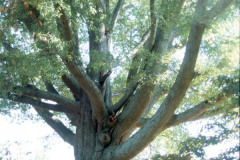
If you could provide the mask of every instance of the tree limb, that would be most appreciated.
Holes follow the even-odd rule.
[[[146,44],[148,39],[149,39],[151,31],[151,26],[143,35],[141,40],[136,47],[131,50],[128,54],[129,59],[131,56],[132,58],[132,60],[130,68],[128,73],[127,82],[127,87],[129,86],[134,77],[138,73],[139,67],[139,66],[135,64],[140,61],[141,61],[141,56],[139,52],[138,54],[139,49],[140,49]]]
[[[156,86],[151,80],[157,78],[159,75],[161,70],[160,69],[161,65],[159,63],[158,59],[155,58],[154,60],[150,58],[147,58],[143,61],[146,63],[143,68],[146,72],[146,76],[145,81],[151,81],[148,83],[142,84],[142,85],[131,98],[129,102],[125,106],[122,112],[118,117],[118,122],[115,129],[114,128],[113,137],[113,142],[111,143],[118,144],[122,142],[122,137],[133,127],[134,127],[138,120],[142,115],[144,111],[149,104],[152,93],[154,90]],[[156,21],[154,11],[154,1],[150,1],[152,16],[152,31],[151,35],[154,41],[154,48],[151,47],[150,54],[149,52],[150,56],[156,56],[160,57],[162,55],[166,53],[168,46],[167,48],[168,40],[168,36],[165,30],[162,29],[162,25],[159,25],[157,34],[155,39],[156,23],[155,25]],[[136,71],[134,71],[135,75]],[[150,41],[152,41],[151,38]],[[148,84],[151,83],[153,84]]]
[[[134,127],[128,131],[128,133],[124,135],[123,139],[123,143],[126,139],[128,139],[131,134],[135,131],[136,127],[141,127],[148,119],[146,118],[144,118],[149,112],[153,106],[160,98],[161,97],[170,91],[159,86],[157,86],[154,91],[152,97],[151,95],[151,99],[148,105],[142,115],[141,118],[139,118],[135,126],[135,127]]]
[[[51,110],[53,111],[67,113],[72,114],[76,114],[75,112],[66,107],[62,105],[58,105],[50,104],[42,102],[39,100],[34,99],[26,96],[20,96],[13,94],[12,94],[8,96],[8,100],[9,99],[15,102],[21,102],[19,103],[29,104],[34,106],[38,108],[40,108],[46,110]]]
[[[174,29],[175,27],[175,23],[176,25],[178,21],[179,23],[180,18],[179,17],[181,13],[182,9],[183,5],[184,7],[184,2],[187,0],[174,0],[170,2],[168,1],[163,1],[161,5],[161,8],[168,8],[169,5],[173,5],[172,6],[171,10],[167,9],[168,10],[172,13],[170,15],[169,12],[163,12],[159,14],[162,15],[158,17],[158,26],[156,32],[156,37],[152,49],[154,52],[158,52],[162,44],[163,39],[165,39],[165,37],[162,38],[161,35],[162,32],[166,32],[168,26],[173,26]],[[167,33],[168,39],[168,45],[170,44],[174,37],[172,36],[176,36],[174,34],[170,35],[172,34]]]
[[[235,95],[239,92],[236,88],[239,84],[239,82],[234,82],[224,87],[222,93],[221,93],[216,96],[204,101],[200,103],[194,107],[189,109],[188,110],[177,115],[173,115],[173,116],[169,122],[168,121],[167,127],[172,126],[179,125],[177,124],[183,123],[189,121],[196,120],[204,118],[208,118],[208,113],[209,111],[213,112],[210,110],[208,110],[209,108],[218,104]],[[218,112],[211,114],[210,115],[220,114],[218,111],[218,109],[213,109]]]
[[[139,50],[139,49],[143,47],[147,40],[149,39],[151,31],[151,26],[143,35],[140,42],[139,42],[137,46],[135,46],[130,52],[129,50],[128,56],[129,58],[135,56],[135,55]]]
[[[106,80],[110,75],[112,72],[111,70],[109,71],[101,77],[100,78],[100,82],[99,80],[100,85],[103,85]]]
[[[80,100],[82,96],[81,90],[82,90],[78,83],[73,80],[73,79],[69,77],[65,74],[61,77],[62,79],[62,80],[67,87],[69,88],[73,95],[76,100]]]
[[[231,4],[233,0],[219,0],[218,3],[215,4],[211,9],[212,10],[207,11],[205,15],[208,20],[212,20],[213,19],[219,15]]]
[[[168,95],[158,110],[151,119],[146,122],[141,129],[125,142],[114,150],[114,153],[111,152],[112,158],[120,160],[122,159],[131,158],[134,156],[153,140],[160,132],[164,130],[164,127],[168,122],[171,118],[175,110],[178,106],[182,100],[193,78],[194,73],[194,69],[196,62],[199,49],[205,26],[199,23],[196,18],[194,18],[192,24],[187,45],[185,55],[178,75],[176,80],[173,85]],[[199,16],[198,14],[201,14],[198,9],[202,7],[202,0],[199,0],[196,8],[194,17]],[[131,147],[134,145],[136,147]],[[134,113],[134,111],[131,112]]]
[[[66,113],[66,115],[69,119],[71,122],[70,123],[75,126],[76,126],[79,118],[77,117],[80,115],[75,113],[73,114]],[[45,85],[48,91],[54,93],[59,94],[51,83],[52,82],[45,82]],[[77,100],[76,97],[75,99]]]
[[[82,87],[86,92],[91,102],[95,116],[98,121],[102,122],[105,116],[103,116],[107,113],[104,104],[103,98],[100,91],[99,90],[95,84],[88,76],[82,66],[78,67],[75,63],[73,57],[74,57],[72,53],[74,48],[74,44],[70,43],[68,47],[68,55],[62,55],[61,58],[64,63],[75,78]],[[59,9],[60,14],[60,18],[58,20],[57,25],[58,23],[58,28],[64,41],[66,41],[71,42],[73,38],[72,39],[72,34],[67,17],[63,9],[59,4],[55,4],[55,8]],[[25,24],[31,33],[33,31],[30,24],[34,23],[27,18],[23,20]],[[45,44],[44,44],[42,45],[47,45]]]
[[[150,118],[140,118],[136,124],[136,127],[140,127],[139,128],[143,126]]]
[[[232,94],[234,93],[222,93],[217,96],[218,97],[213,97],[208,100],[206,100],[191,108],[186,111],[176,115],[173,115],[173,116],[169,122],[168,122],[166,126],[167,128],[171,126],[175,126],[181,123],[188,122],[186,121],[190,121],[198,117],[206,111],[211,107],[222,102],[228,98],[234,95]]]
[[[187,43],[187,39],[181,39],[179,43],[181,44],[181,46],[178,44],[172,45],[174,44],[172,44],[175,38],[179,36],[180,36],[181,32],[181,29],[179,28],[177,29],[172,31],[169,38],[168,45],[168,50],[170,51],[174,49],[180,48],[180,49],[184,47],[185,47],[186,43]]]
[[[141,127],[148,119],[149,118],[144,118],[150,111],[155,103],[163,96],[170,91],[167,89],[165,89],[159,86],[157,86],[154,91],[152,97],[151,95],[151,99],[148,105],[142,115],[141,118],[139,118],[135,126],[125,135],[124,136],[123,142],[127,139],[128,139],[131,134],[133,133],[136,128],[135,127]]]
[[[45,85],[47,90],[48,91],[52,93],[57,94],[59,95],[58,91],[54,88],[53,84],[49,81],[47,81],[49,82],[45,81]]]
[[[150,9],[151,25],[151,31],[150,36],[148,42],[148,50],[151,50],[154,43],[156,34],[157,20],[155,11],[154,6],[155,0],[150,0]]]
[[[73,59],[68,57],[69,55],[73,57],[72,53],[73,49],[73,45],[71,43],[71,46],[68,51],[68,55],[67,56],[63,56],[61,57],[63,61],[76,80],[77,80],[80,85],[87,94],[90,100],[93,109],[94,115],[98,122],[101,123],[103,122],[107,114],[107,112],[102,95],[100,91],[95,84],[85,72],[85,71],[82,66],[78,67],[75,63]],[[64,11],[60,6],[59,10],[61,14],[60,19],[60,25],[64,41],[71,41],[72,39],[72,35],[68,20]]]
[[[142,113],[142,117],[145,117],[150,111],[155,103],[163,96],[169,92],[169,90],[161,87],[162,86],[157,86],[154,91],[148,106],[146,108],[143,114]]]
[[[110,35],[112,33],[117,21],[118,16],[123,5],[125,0],[118,0],[118,1],[114,9],[110,19],[109,30],[108,28]]]
[[[109,78],[107,79],[106,80],[104,84],[104,93],[105,91],[104,95],[104,99],[107,110],[110,115],[112,115],[112,111],[111,113],[110,109],[113,105],[112,100],[112,96],[111,83]]]
[[[109,12],[109,0],[104,0],[105,2],[106,8],[106,12]]]
[[[127,92],[129,89],[127,88],[122,89],[124,90],[117,91],[112,93],[112,97],[115,97]]]
[[[79,42],[78,33],[77,18],[78,17],[77,10],[76,6],[74,6],[73,1],[70,1],[71,13],[71,25],[73,33],[73,40],[74,44],[73,53],[74,59],[76,64],[78,64],[82,65],[82,63],[80,59],[81,59],[81,55],[79,49]]]
[[[52,129],[66,142],[73,146],[74,144],[74,140],[75,134],[69,129],[58,119],[51,113],[48,111],[36,108],[35,109],[39,115],[43,118],[48,125],[51,126]]]
[[[96,85],[90,78],[83,70],[84,69],[80,69],[73,63],[75,62],[67,61],[66,62],[67,67],[72,74],[78,82],[83,89],[87,94],[90,100],[92,108],[93,108],[94,115],[96,118],[98,122],[102,123],[104,120],[107,113],[104,102],[101,92],[97,87]]]
[[[139,71],[140,67],[140,65],[138,64],[141,60],[142,59],[141,54],[142,53],[137,53],[133,56],[130,68],[128,73],[126,86],[128,87],[133,83],[135,82],[132,82]]]
[[[167,122],[166,128],[167,128],[178,125],[181,123],[184,123],[189,121],[201,119],[211,117],[208,115],[212,115],[213,116],[222,113],[222,109],[219,113],[219,109],[214,109],[218,112],[216,113],[212,113],[212,111],[210,110],[209,109],[214,106],[220,103],[221,103],[227,99],[231,98],[235,94],[238,92],[235,87],[238,85],[238,82],[234,82],[229,85],[223,88],[223,91],[217,95],[204,101],[203,101],[195,106],[179,114],[175,115],[174,114],[168,123]],[[139,127],[146,123],[149,118],[140,118],[136,126]],[[211,111],[212,114],[209,114],[209,111]]]
[[[191,82],[194,77],[194,70],[199,50],[204,30],[205,30],[205,26],[199,23],[196,18],[194,18],[189,35],[188,41],[185,54],[180,70],[174,83],[168,95],[159,109],[154,117],[156,116],[157,119],[160,120],[165,123],[170,119],[175,110],[178,106],[184,97],[185,94]],[[196,8],[195,17],[200,15],[197,15],[202,13],[200,12],[199,14],[199,8],[202,8],[202,3],[201,5],[202,0],[199,0]],[[165,115],[162,114],[164,113]]]
[[[29,87],[24,87],[16,86],[18,87],[14,87],[14,91],[17,92],[21,92],[22,94],[22,95],[45,99],[47,100],[51,100],[58,103],[63,105],[72,110],[72,111],[79,112],[78,105],[76,102],[69,99],[61,96],[57,94],[49,92],[38,90],[40,89]]]
[[[137,92],[132,96],[130,100],[125,106],[123,110],[118,117],[118,123],[117,123],[113,133],[113,139],[112,143],[114,144],[118,144],[122,143],[122,137],[126,134],[127,134],[130,129],[134,127],[138,120],[141,116],[145,109],[148,104],[149,104],[150,98],[155,87],[154,85],[144,84],[141,87],[135,91]]]
[[[130,88],[129,88],[125,94],[117,103],[113,105],[112,110],[114,113],[118,112],[128,101],[129,99],[132,95],[136,89],[138,85],[138,83],[133,84]]]
[[[127,105],[125,106],[123,111],[122,112],[119,116],[118,123],[115,130],[114,129],[114,134],[117,135],[113,142],[116,143],[121,143],[121,137],[119,142],[116,141],[116,139],[127,134],[129,130],[133,127],[135,127],[135,125],[144,112],[146,108],[149,104],[151,99],[151,96],[153,92],[156,87],[156,84],[151,80],[155,80],[160,73],[160,67],[159,63],[156,58],[154,60],[146,58],[145,60],[146,64],[144,68],[143,68],[146,72],[146,76],[144,80],[145,81],[149,81],[148,83],[144,83],[136,92],[131,98]],[[159,48],[150,54],[158,56],[165,53],[167,47],[168,46],[164,44],[168,41],[165,38],[164,33],[161,33],[158,38],[158,42],[162,42],[161,46],[156,48]]]
[[[204,112],[195,118],[190,120],[191,121],[196,121],[197,120],[209,118],[214,116],[219,115],[225,113],[223,112],[227,110],[225,109],[227,108],[223,107],[222,108],[214,110],[210,112],[208,112],[208,110]],[[236,107],[231,107],[226,109],[228,110],[228,111],[236,109],[238,110],[240,108]]]

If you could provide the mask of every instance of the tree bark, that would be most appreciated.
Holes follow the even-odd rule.
[[[86,94],[83,94],[81,104],[81,114],[79,117],[76,128],[76,133],[74,143],[74,149],[75,159],[78,160],[92,160],[95,158],[92,156],[97,154],[96,152],[95,154],[96,148],[96,123],[94,119],[93,118],[91,106],[91,104]]]
[[[128,160],[132,158],[142,150],[159,134],[167,128],[189,121],[199,119],[205,116],[207,110],[216,104],[233,95],[227,92],[218,96],[213,102],[209,101],[204,101],[192,108],[179,114],[175,114],[186,93],[195,74],[194,70],[203,34],[206,27],[209,22],[223,12],[233,0],[221,0],[208,12],[205,5],[206,0],[198,0],[189,35],[184,58],[180,70],[174,83],[170,89],[166,90],[162,88],[162,84],[158,84],[161,91],[155,89],[158,83],[157,78],[168,68],[161,61],[163,56],[168,52],[168,44],[174,40],[169,36],[170,32],[166,29],[168,25],[175,22],[167,14],[162,16],[165,20],[171,19],[171,23],[167,24],[163,19],[157,19],[157,12],[154,8],[154,4],[155,0],[150,0],[150,13],[151,25],[149,29],[143,36],[141,42],[128,54],[132,59],[126,85],[129,89],[121,99],[113,105],[112,101],[111,84],[109,77],[111,73],[113,57],[110,52],[110,44],[112,35],[121,10],[124,4],[125,0],[118,0],[108,22],[101,20],[104,12],[109,12],[109,0],[102,1],[94,1],[94,8],[96,5],[96,13],[88,17],[87,23],[89,39],[89,53],[90,61],[86,69],[81,62],[77,63],[75,58],[79,53],[79,41],[77,35],[78,30],[70,25],[68,14],[65,13],[64,7],[59,4],[54,4],[56,11],[62,14],[56,19],[57,28],[63,42],[67,42],[70,44],[65,48],[68,54],[59,56],[65,65],[68,72],[61,77],[62,81],[69,89],[75,100],[64,97],[56,90],[51,82],[45,82],[46,91],[31,87],[15,86],[12,91],[9,91],[7,98],[13,101],[32,105],[49,126],[51,126],[64,140],[74,147],[75,160]],[[30,34],[37,33],[47,28],[39,18],[40,13],[34,6],[26,7],[22,1],[22,8],[28,12],[31,11],[29,16],[18,20],[25,24]],[[74,133],[55,117],[52,111],[64,113],[68,116],[69,120],[73,121],[77,131]],[[157,111],[151,118],[147,120],[143,118],[149,111],[156,101],[167,92],[169,92]],[[49,55],[55,52],[49,49],[46,43],[36,41],[36,45]],[[181,9],[185,0],[175,0],[177,3],[175,10],[175,19],[180,15]],[[7,43],[2,38],[0,41],[8,52],[15,50],[12,46]],[[129,139],[128,134],[132,132],[136,126],[142,127]],[[135,80],[140,71],[146,73],[142,80]],[[141,47],[147,50],[141,56],[138,52]],[[42,101],[42,99],[56,102],[56,104],[52,104]],[[34,26],[40,21],[41,23],[38,31]],[[169,2],[164,1],[162,7],[167,6]],[[135,66],[138,61],[141,63]]]

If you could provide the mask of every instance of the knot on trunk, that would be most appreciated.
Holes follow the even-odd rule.
[[[103,146],[105,146],[109,144],[111,140],[109,132],[100,132],[98,135],[99,140]]]
[[[117,121],[117,117],[115,113],[114,113],[110,116],[109,117],[107,123],[107,127],[111,128],[115,125]]]

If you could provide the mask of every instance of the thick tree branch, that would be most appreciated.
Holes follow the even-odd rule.
[[[136,124],[136,127],[140,127],[139,128],[143,126],[150,118],[140,118]]]
[[[117,91],[112,93],[112,97],[115,97],[127,92],[129,89],[130,88],[124,88],[123,90]]]
[[[69,129],[58,119],[51,113],[48,111],[36,108],[35,109],[39,115],[43,118],[48,125],[51,126],[52,129],[66,142],[73,146],[74,144],[74,138],[75,136],[73,132]]]
[[[118,144],[122,143],[123,138],[125,134],[127,134],[130,129],[134,127],[138,120],[140,118],[146,107],[149,103],[152,93],[155,87],[154,85],[143,84],[140,88],[136,90],[136,93],[132,96],[130,100],[125,106],[123,110],[119,116],[118,117],[118,122],[115,129],[114,128],[113,137],[113,142],[111,143]]]
[[[115,141],[114,143],[121,143],[121,136],[123,136],[128,133],[129,130],[133,127],[135,127],[135,125],[144,112],[146,108],[149,104],[151,99],[151,96],[156,86],[151,80],[156,80],[160,73],[160,69],[161,65],[159,65],[159,63],[157,59],[152,60],[151,57],[149,60],[148,57],[145,61],[146,63],[146,67],[144,67],[147,77],[146,75],[145,81],[149,81],[148,83],[142,84],[142,86],[137,90],[136,91],[135,95],[131,97],[130,101],[128,103],[124,108],[123,112],[121,113],[119,117],[119,121],[114,132],[115,136],[117,137],[113,140]],[[162,31],[158,38],[159,42],[163,42],[162,43],[160,47],[155,47],[158,49],[153,51],[155,52],[150,53],[150,54],[158,56],[163,54],[166,52],[167,48],[167,38],[166,40],[165,35]],[[118,142],[115,139],[119,138]]]
[[[148,50],[151,50],[154,43],[156,34],[157,20],[155,11],[154,6],[155,0],[150,0],[150,9],[151,25],[151,31],[147,46]]]
[[[104,0],[105,2],[106,8],[106,12],[109,12],[109,0]]]
[[[195,121],[208,118],[222,114],[226,111],[226,108],[220,108],[222,109],[217,109],[212,111],[209,113],[208,114],[208,110],[204,112],[198,116],[194,118],[189,119],[185,121],[183,121],[180,123],[179,124],[188,122]],[[143,126],[150,118],[140,118],[137,123],[136,126],[136,127],[140,127],[139,128]],[[168,128],[178,125],[177,122],[175,124],[175,117],[176,119],[175,115],[176,116],[175,114],[172,119],[170,121],[165,127],[165,129]],[[235,107],[231,108],[229,109],[231,110],[236,109],[238,108],[233,108]],[[173,121],[174,121],[174,122],[170,122]]]
[[[218,3],[217,3],[213,6],[211,10],[207,11],[205,15],[208,20],[212,20],[213,19],[222,13],[233,1],[234,0],[219,0]]]
[[[117,19],[119,15],[121,9],[123,5],[125,0],[118,0],[118,1],[114,9],[110,19],[109,30],[108,28],[110,35],[112,33],[117,21]]]
[[[179,36],[180,36],[181,32],[181,30],[182,29],[178,28],[177,29],[172,31],[169,38],[168,45],[168,50],[171,51],[171,50],[179,48],[180,49],[186,46],[187,40],[188,39],[181,39],[180,42],[174,45],[173,44],[174,39]]]
[[[113,107],[112,96],[111,83],[109,78],[107,79],[106,80],[104,84],[105,89],[104,87],[105,92],[104,90],[105,94],[104,92],[104,98],[105,104],[108,112],[108,114],[112,105]],[[110,112],[111,114],[113,113],[111,112]]]
[[[149,38],[150,37],[151,29],[150,27],[143,35],[140,42],[139,42],[137,46],[134,47],[136,48],[133,48],[130,52],[129,50],[128,56],[129,58],[135,56],[136,54],[139,50],[140,49],[141,49]]]
[[[157,119],[162,120],[166,119],[165,123],[166,123],[167,119],[170,119],[175,110],[178,106],[182,100],[191,82],[194,77],[194,70],[202,38],[204,30],[205,30],[205,26],[199,23],[196,18],[194,18],[190,32],[187,45],[185,54],[180,70],[176,79],[168,95],[161,106],[157,112]],[[200,7],[201,9],[202,5],[202,3],[201,5],[202,0],[200,0],[198,3],[196,10],[195,17],[202,13],[198,11]],[[161,118],[159,117],[164,116]],[[165,115],[162,114],[165,113]]]
[[[140,53],[137,52],[146,44],[148,39],[149,39],[151,31],[151,26],[143,35],[141,40],[136,47],[131,50],[128,54],[129,59],[130,58],[132,57],[132,60],[130,68],[128,73],[127,82],[127,87],[129,86],[134,77],[138,72],[139,68],[140,67],[136,64],[140,62],[138,61],[141,61],[141,58]]]
[[[45,83],[45,84],[47,91],[52,93],[57,94],[59,95],[58,91],[54,88],[53,84],[49,81],[48,81],[46,82]]]
[[[142,41],[139,43],[141,44],[136,50],[132,50],[134,51],[130,54],[134,53],[131,64],[128,74],[127,81],[127,87],[129,87],[137,74],[138,74],[140,69],[141,69],[141,62],[145,62],[141,59],[143,59],[143,53],[139,52],[138,52],[140,48],[140,46],[142,47],[144,45],[145,45],[144,47],[147,51],[146,45],[144,44],[147,44],[150,36],[151,34],[151,27],[143,36]]]
[[[133,57],[130,68],[128,73],[126,86],[129,87],[133,82],[134,84],[134,80],[136,79],[134,79],[138,72],[140,68],[140,64],[139,64],[142,58],[141,55],[141,53],[136,53]]]
[[[112,110],[114,113],[118,112],[128,101],[131,96],[132,96],[138,85],[138,83],[134,83],[127,91],[124,95],[117,103],[113,105]]]
[[[156,37],[152,49],[154,52],[158,52],[158,51],[161,47],[161,45],[167,45],[162,43],[162,41],[165,39],[166,35],[168,36],[168,42],[167,42],[169,45],[169,41],[174,40],[172,39],[173,33],[172,35],[168,33],[165,35],[164,35],[165,37],[162,37],[161,34],[165,32],[169,26],[173,26],[174,29],[175,27],[175,23],[176,25],[179,21],[180,20],[179,17],[181,13],[183,5],[186,0],[174,0],[170,2],[168,1],[163,1],[161,5],[161,8],[167,8],[170,6],[171,6],[171,10],[168,11],[170,12],[163,12],[162,11],[161,16],[158,17],[158,25],[156,33]],[[171,14],[168,13],[171,12]],[[170,35],[172,36],[169,36]]]
[[[123,160],[121,159],[131,158],[134,156],[153,140],[160,132],[164,130],[164,127],[168,122],[171,118],[175,110],[179,105],[183,98],[191,82],[194,77],[194,69],[196,62],[199,49],[205,26],[199,23],[196,18],[193,19],[193,20],[186,49],[185,55],[178,75],[176,80],[173,85],[168,95],[158,110],[153,117],[144,124],[142,128],[124,143],[115,149],[114,153],[112,153],[114,159]],[[202,14],[199,10],[202,6],[204,0],[199,0],[196,9],[194,18]],[[134,145],[134,148],[130,147]],[[136,110],[131,112],[134,113]],[[145,96],[148,97],[148,95]]]
[[[68,68],[71,72],[80,85],[87,94],[89,98],[93,109],[94,115],[96,117],[97,121],[101,123],[103,122],[105,117],[107,114],[107,113],[104,102],[101,92],[90,78],[83,70],[84,69],[79,69],[74,63],[74,62],[67,61],[66,64]]]
[[[35,107],[40,108],[46,110],[51,110],[53,111],[67,113],[71,114],[75,114],[77,113],[73,111],[66,107],[62,105],[58,105],[50,104],[42,102],[39,100],[34,99],[26,96],[20,96],[12,94],[13,95],[9,95],[8,98],[9,99],[15,102],[19,102],[21,103],[33,105]]]
[[[151,81],[147,83],[142,85],[131,98],[129,102],[125,106],[121,114],[119,115],[118,122],[114,131],[113,136],[113,143],[118,144],[122,142],[122,139],[124,135],[128,133],[129,130],[133,127],[134,127],[138,120],[142,115],[144,111],[149,104],[151,96],[156,86],[156,84],[155,84],[150,80],[156,80],[159,75],[161,71],[161,67],[162,67],[158,60],[159,60],[161,56],[165,54],[167,51],[168,45],[167,47],[168,41],[168,35],[165,30],[161,29],[162,25],[159,24],[157,34],[155,39],[156,29],[156,19],[154,11],[154,1],[150,1],[151,17],[152,23],[150,39],[148,40],[155,42],[150,45],[154,44],[155,46],[150,48],[151,53],[147,54],[149,56],[158,56],[159,58],[155,58],[155,59],[147,57],[144,61],[145,64],[143,69],[146,71],[146,76],[145,81]],[[132,72],[134,73],[132,74],[136,74],[136,70]]]
[[[71,26],[70,28],[69,22],[64,10],[63,9],[59,4],[56,4],[55,7],[56,8],[58,9],[60,14],[60,18],[57,20],[59,20],[57,25],[58,25],[59,28],[58,28],[62,36],[63,40],[67,41],[71,41],[72,39],[72,35]]]
[[[81,55],[79,49],[79,44],[78,31],[77,20],[78,16],[77,12],[77,8],[78,7],[74,6],[73,1],[70,1],[71,13],[71,25],[73,33],[73,39],[74,45],[73,52],[75,63],[78,64],[82,65],[81,59]]]
[[[106,81],[107,78],[111,75],[112,71],[111,70],[109,71],[101,77],[100,78],[100,82],[99,80],[100,85],[102,85],[103,86],[105,81]]]
[[[182,123],[193,120],[194,119],[198,117],[203,113],[213,106],[214,106],[222,102],[228,98],[234,95],[232,94],[234,93],[222,93],[217,96],[218,97],[213,97],[208,100],[206,100],[191,108],[184,112],[173,116],[169,122],[168,122],[166,126],[167,128],[171,126],[175,126],[181,123]]]
[[[157,86],[154,91],[150,101],[148,105],[142,115],[141,118],[139,118],[135,126],[125,135],[124,135],[123,139],[123,143],[126,139],[130,138],[129,137],[133,132],[136,128],[134,127],[141,127],[147,120],[147,118],[144,118],[150,111],[155,103],[163,96],[170,91],[167,89],[165,89],[159,86]]]
[[[149,112],[153,106],[159,99],[161,97],[167,93],[168,93],[169,90],[163,88],[159,86],[157,86],[154,91],[150,101],[148,105],[142,115],[141,118],[139,118],[136,124],[133,128],[128,131],[128,133],[123,136],[123,143],[126,139],[130,138],[129,137],[133,132],[136,128],[134,127],[141,127],[147,120],[148,119],[144,118]]]
[[[105,0],[96,0],[98,1],[94,1],[94,4],[96,5],[96,9],[98,12],[100,8],[101,9],[106,13],[106,9]]]
[[[73,57],[72,53],[73,51],[73,46],[71,43],[68,53],[70,53],[66,56],[62,56],[62,59],[65,64],[74,77],[78,82],[83,89],[87,94],[90,100],[93,109],[94,115],[98,122],[101,123],[103,122],[107,114],[107,110],[106,110],[102,94],[95,84],[85,72],[82,66],[78,67],[75,63],[73,59],[68,57],[69,55]],[[60,19],[60,31],[62,32],[63,38],[66,41],[71,41],[72,39],[72,35],[68,20],[64,11],[60,6],[59,10],[61,14]]]
[[[169,89],[166,89],[160,86],[157,86],[154,91],[148,106],[146,108],[142,116],[143,117],[145,117],[150,111],[155,103],[163,96],[169,92]]]
[[[81,90],[82,90],[78,83],[76,82],[71,78],[64,74],[61,78],[62,78],[62,80],[67,87],[69,88],[73,95],[76,100],[80,100],[80,99],[82,96]]]
[[[79,112],[78,105],[76,102],[64,97],[60,96],[60,95],[49,92],[38,90],[40,89],[29,87],[24,87],[16,86],[18,87],[14,87],[14,91],[16,92],[20,92],[19,91],[25,96],[29,96],[43,99],[50,100],[51,100],[58,103],[63,105],[72,110],[72,111]]]
[[[162,56],[167,54],[168,52],[168,38],[169,40],[168,32],[165,32],[167,31],[161,29],[161,26],[158,26],[156,36],[153,47],[152,47],[150,51],[152,51],[145,55],[147,55],[144,61],[144,70],[146,73],[148,77],[152,77],[149,79],[152,79],[157,80],[159,75],[163,73],[163,72],[167,70],[167,65],[163,63],[162,62],[161,60]],[[155,58],[156,57],[158,58]]]
[[[165,128],[167,128],[178,125],[181,123],[184,123],[190,121],[208,117],[210,116],[206,116],[209,111],[210,108],[220,103],[221,103],[227,99],[232,97],[233,95],[237,93],[237,91],[234,87],[238,85],[238,84],[234,82],[235,83],[231,84],[223,89],[222,93],[220,93],[216,96],[208,99],[187,110],[186,111],[176,115],[173,115],[169,122],[167,123]],[[146,123],[149,118],[140,118],[136,126],[139,127]],[[222,109],[219,113],[218,110],[219,109],[215,109],[217,112],[210,115],[215,115],[222,113]]]
[[[236,89],[239,84],[239,80],[238,82],[234,82],[224,87],[222,93],[219,94],[215,97],[213,97],[207,100],[202,102],[194,107],[184,112],[177,115],[174,115],[170,121],[168,122],[167,126],[174,126],[184,122],[196,120],[204,118],[208,118],[208,117],[220,114],[226,111],[226,107],[218,107],[215,109],[210,109],[210,107],[214,106],[220,103],[233,96],[235,96],[240,92]],[[236,107],[231,107],[228,109],[233,109]]]
[[[204,112],[195,118],[194,118],[189,121],[194,121],[208,118],[222,114],[224,114],[224,112],[226,112],[226,106],[224,107],[222,107],[215,110],[208,111],[208,110]],[[238,105],[237,107],[231,107],[227,108],[228,111],[231,111],[235,109],[237,110],[239,109]]]
[[[80,115],[75,113],[73,114],[66,113],[66,115],[69,119],[71,122],[70,123],[75,126],[76,126],[79,118],[77,117]],[[54,87],[51,82],[45,82],[45,85],[48,91],[56,94],[59,94]],[[76,97],[75,99],[77,100]]]
[[[155,103],[163,96],[169,92],[169,87],[168,89],[160,86],[159,84],[155,89],[150,101],[149,104],[145,110],[142,116],[143,117],[145,117],[150,111]]]

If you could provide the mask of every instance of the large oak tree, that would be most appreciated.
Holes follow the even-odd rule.
[[[222,34],[229,34],[218,30],[217,25],[224,25],[229,18],[237,13],[232,0],[154,0],[144,1],[116,0],[112,1],[106,0],[44,0],[40,1],[32,0],[1,0],[0,35],[0,83],[2,101],[6,102],[5,109],[27,107],[21,104],[31,105],[47,124],[53,128],[63,140],[73,146],[76,160],[127,160],[132,158],[140,152],[162,132],[169,128],[186,122],[210,117],[234,109],[234,105],[230,102],[237,94],[236,66],[231,66],[231,61],[226,61],[226,55],[233,50],[223,50],[224,38],[215,36]],[[72,125],[76,127],[75,132],[64,125],[57,116],[62,114],[66,115]],[[180,50],[185,52],[183,59],[174,57],[175,53]],[[205,57],[206,61],[197,62],[198,54]],[[224,56],[223,64],[216,62]],[[232,43],[235,43],[234,39],[231,34],[227,37],[233,38]],[[223,52],[218,54],[212,54],[212,52]],[[182,61],[180,66],[176,61]],[[231,44],[230,48],[235,45]]]

